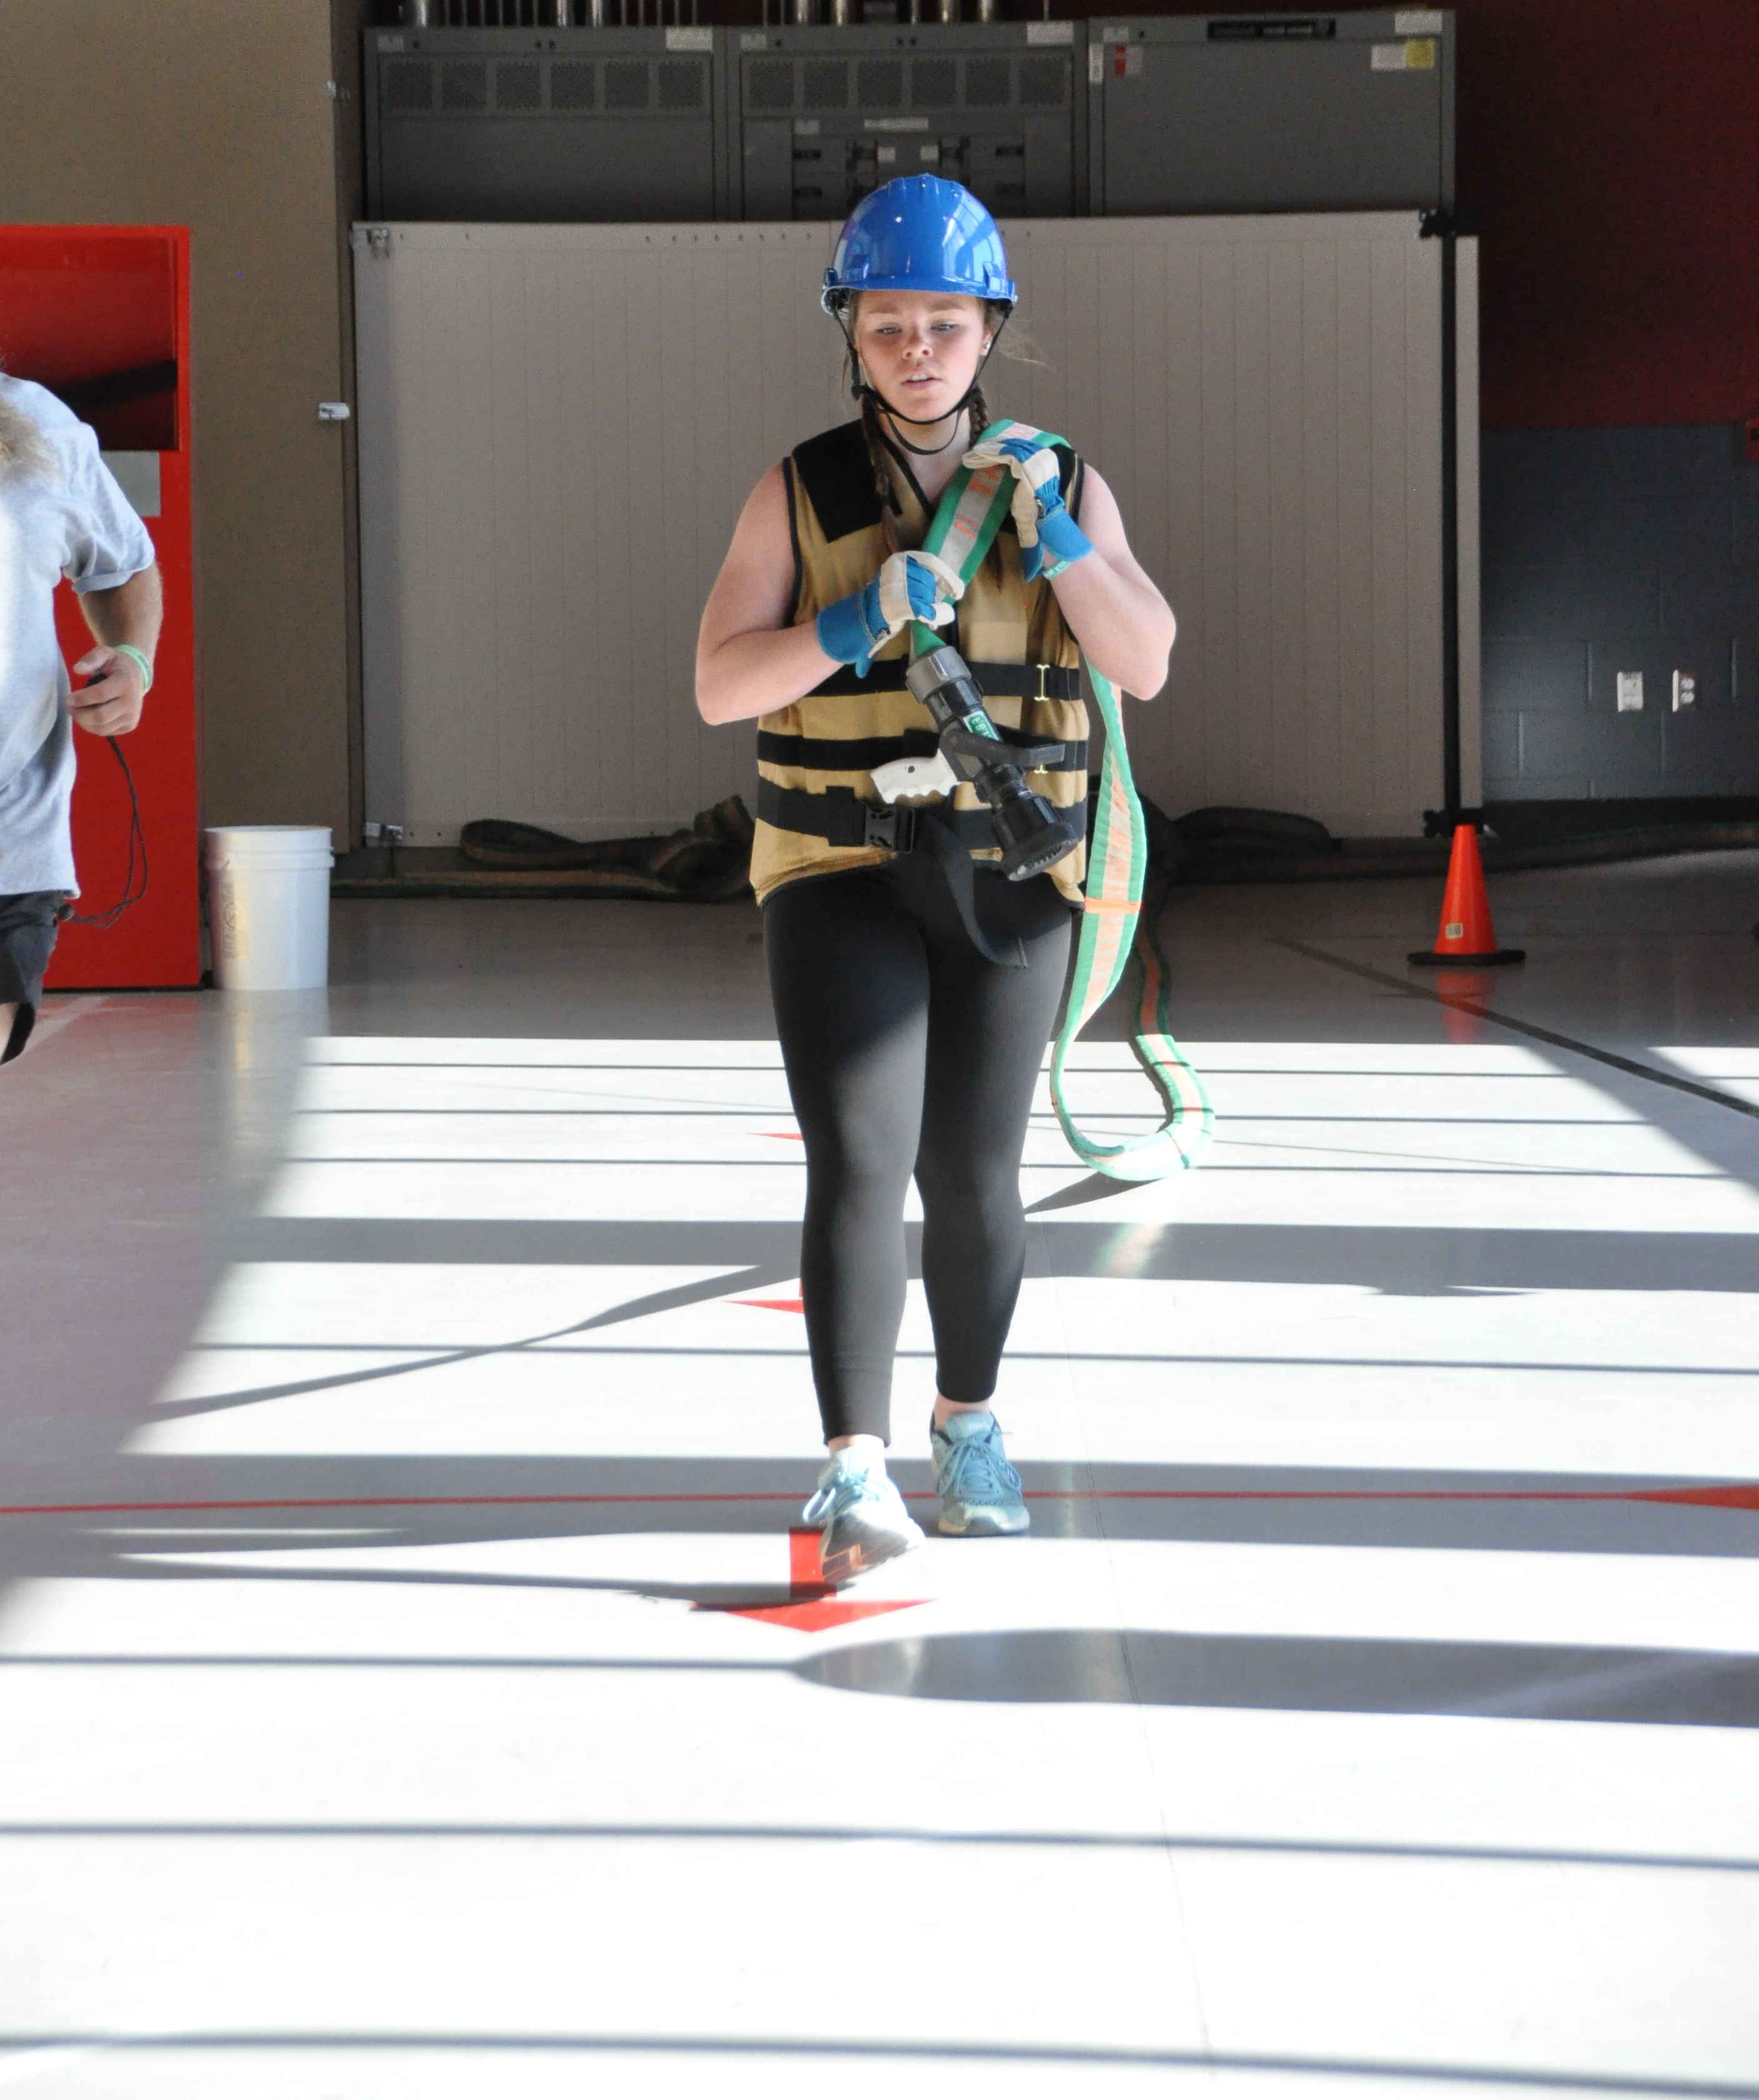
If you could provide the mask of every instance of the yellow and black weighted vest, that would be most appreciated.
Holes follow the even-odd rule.
[[[908,629],[879,651],[864,680],[843,666],[798,701],[758,719],[758,800],[751,878],[759,902],[788,880],[884,863],[892,858],[911,819],[895,820],[872,785],[872,770],[902,757],[931,757],[938,744],[929,713],[904,683],[910,648]],[[1080,651],[1048,583],[1023,579],[1018,540],[1010,518],[957,607],[957,625],[937,632],[959,649],[976,676],[994,725],[1010,741],[1063,743],[1063,764],[1028,775],[1029,784],[1055,805],[1085,814],[1087,716],[1080,687]],[[895,513],[889,539],[861,424],[857,420],[808,440],[784,462],[797,572],[789,624],[800,624],[872,581],[891,551],[921,546],[933,515],[900,456],[894,454]],[[952,800],[957,832],[977,860],[999,858],[986,813],[970,785],[960,783]],[[1073,905],[1081,903],[1085,853],[1078,849],[1050,870],[1051,879]],[[1063,489],[1072,514],[1077,512],[1082,466],[1075,454],[1058,446]]]

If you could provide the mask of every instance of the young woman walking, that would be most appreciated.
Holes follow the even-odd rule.
[[[895,179],[860,204],[839,237],[822,303],[844,330],[860,418],[808,440],[761,480],[746,503],[701,622],[696,675],[699,708],[711,724],[758,717],[759,805],[753,868],[784,1061],[805,1145],[808,1180],[801,1269],[808,1342],[829,1458],[805,1520],[821,1526],[824,1579],[839,1584],[922,1540],[885,1468],[895,1355],[908,1277],[902,1211],[913,1172],[922,1201],[921,1271],[937,1351],[938,1390],[929,1429],[944,1536],[1022,1533],[1030,1519],[991,1405],[1025,1255],[1019,1173],[1036,1073],[1058,1008],[1083,868],[1081,850],[1023,882],[1003,876],[988,814],[971,789],[889,810],[872,783],[875,768],[935,752],[930,714],[905,686],[912,621],[938,628],[968,661],[1004,739],[1064,746],[1061,764],[1030,774],[1030,784],[1080,826],[1085,816],[1086,717],[1078,686],[1081,654],[1113,683],[1147,697],[1164,683],[1175,623],[1161,595],[1132,557],[1114,499],[1097,471],[1065,448],[1016,435],[973,451],[991,418],[978,382],[1016,298],[999,232],[985,208],[958,184],[924,175]],[[963,462],[1004,465],[1014,476],[1013,514],[970,580],[922,549],[940,496]]]

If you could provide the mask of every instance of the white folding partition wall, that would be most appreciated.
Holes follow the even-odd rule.
[[[691,698],[696,620],[747,491],[792,444],[851,412],[838,387],[839,340],[816,300],[834,229],[820,226],[515,227],[412,224],[356,231],[368,815],[422,843],[449,843],[472,817],[515,818],[586,837],[668,827],[754,779],[751,727],[705,728]],[[985,383],[996,408],[1063,433],[1099,467],[1117,496],[1138,555],[1174,605],[1181,628],[1168,689],[1129,718],[1142,784],[1172,813],[1217,802],[1302,811],[1346,835],[1409,833],[1443,797],[1442,252],[1411,214],[1216,219],[1080,219],[1014,223],[1004,229],[1023,298],[1018,327]],[[1463,799],[1477,800],[1476,533],[1461,539]],[[1476,362],[1460,367],[1461,515],[1476,527]],[[1461,245],[1460,343],[1469,349],[1474,276]]]

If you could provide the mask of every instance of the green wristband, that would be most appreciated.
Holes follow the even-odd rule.
[[[153,671],[152,664],[143,651],[130,644],[113,645],[113,654],[131,658],[139,668],[144,679],[144,695],[151,690],[153,681]]]

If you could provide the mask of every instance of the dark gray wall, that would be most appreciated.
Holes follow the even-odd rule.
[[[1744,463],[1739,427],[1719,426],[1493,432],[1483,439],[1484,798],[1487,801],[1750,794],[1759,792],[1759,467]],[[1644,673],[1644,711],[1617,714],[1615,679],[1620,670]],[[1690,712],[1669,712],[1674,670],[1696,674],[1698,699]]]

